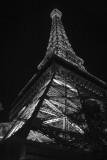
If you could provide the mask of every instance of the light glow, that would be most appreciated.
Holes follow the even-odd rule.
[[[44,120],[44,124],[47,124],[59,121],[62,119],[60,118],[54,118],[56,119],[53,119],[45,121]]]
[[[82,134],[84,134],[84,132],[79,126],[74,123],[72,123],[72,126],[76,128],[76,130],[77,130]]]
[[[36,131],[30,130],[29,134],[27,138],[29,140],[40,142],[43,142],[41,143],[46,142],[53,142],[53,139],[52,139],[47,136],[43,134],[38,131]]]
[[[77,92],[77,90],[69,85],[59,80],[53,79],[54,82],[60,85],[66,86],[67,87],[71,90],[75,92]]]
[[[50,109],[52,109],[57,112],[61,113],[62,112],[58,109],[50,102],[46,99],[45,100],[46,104],[50,105],[48,106],[52,108]]]
[[[8,135],[7,138],[8,138],[20,129],[25,123],[26,122],[21,121],[17,121],[15,124],[15,125]]]
[[[58,117],[56,114],[52,113],[53,112],[49,110],[44,108],[44,109],[39,110],[43,113],[45,113]]]
[[[35,101],[27,107],[23,114],[22,114],[21,118],[23,119],[27,119],[28,120],[31,116],[34,111],[34,110],[37,105],[39,101],[38,99],[37,101]]]

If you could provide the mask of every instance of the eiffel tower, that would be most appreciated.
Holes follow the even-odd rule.
[[[34,75],[32,79],[28,83],[22,90],[15,101],[12,105],[13,108],[10,112],[10,121],[12,125],[11,129],[7,133],[4,137],[1,143],[5,146],[6,160],[51,160],[59,160],[70,159],[69,156],[72,159],[85,159],[95,155],[92,153],[96,153],[94,159],[96,159],[102,155],[106,149],[107,143],[107,131],[106,116],[107,106],[106,108],[107,100],[107,87],[106,83],[102,81],[88,72],[85,68],[83,59],[79,58],[75,53],[68,39],[63,26],[61,19],[62,13],[58,9],[54,9],[49,16],[52,18],[52,23],[49,41],[45,57],[42,61],[38,66],[38,73]]]

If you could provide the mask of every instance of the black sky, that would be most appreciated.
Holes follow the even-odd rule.
[[[10,106],[21,90],[36,72],[36,67],[44,57],[48,43],[51,25],[50,13],[55,7],[59,9],[63,13],[62,20],[66,33],[72,46],[74,50],[78,56],[84,59],[86,68],[89,72],[98,77],[104,81],[107,82],[106,70],[107,66],[107,60],[106,56],[107,52],[107,15],[106,4],[100,2],[94,3],[90,2],[84,3],[81,2],[77,3],[73,1],[69,2],[60,2],[60,3],[50,0],[45,2],[40,0],[38,1],[27,0],[11,1],[3,2],[0,6],[0,20],[1,24],[0,35],[1,40],[0,53],[0,101],[3,105],[5,113],[8,113],[11,107]],[[7,114],[4,115],[4,119],[7,120]]]

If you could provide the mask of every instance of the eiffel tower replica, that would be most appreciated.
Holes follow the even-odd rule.
[[[106,153],[107,141],[107,87],[106,83],[102,81],[88,72],[83,65],[84,61],[76,55],[71,46],[68,39],[63,26],[61,19],[62,13],[58,9],[54,9],[49,16],[52,18],[52,23],[49,41],[45,57],[42,61],[38,66],[38,71],[19,94],[16,100],[12,105],[13,108],[10,112],[10,121],[12,125],[10,129],[6,134],[3,139],[1,143],[3,152],[5,152],[4,159],[9,160],[50,160],[81,159],[97,159]]]

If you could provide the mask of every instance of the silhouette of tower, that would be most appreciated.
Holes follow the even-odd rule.
[[[95,151],[98,153],[102,153],[107,144],[107,140],[106,135],[107,131],[106,124],[106,114],[107,88],[106,83],[92,75],[87,71],[83,65],[84,61],[76,55],[71,46],[68,39],[63,26],[61,20],[62,13],[58,9],[54,9],[51,13],[52,23],[49,41],[45,57],[42,61],[38,66],[38,73],[33,76],[33,77],[25,87],[19,94],[16,100],[13,104],[13,108],[10,112],[10,120],[13,125],[2,141],[8,149],[9,152],[8,157],[15,159],[26,160],[30,159],[31,160],[35,159],[39,160],[64,159],[68,156],[75,157],[75,159],[79,159],[82,152],[85,156]],[[14,150],[14,154],[12,151],[10,154],[10,150]]]

